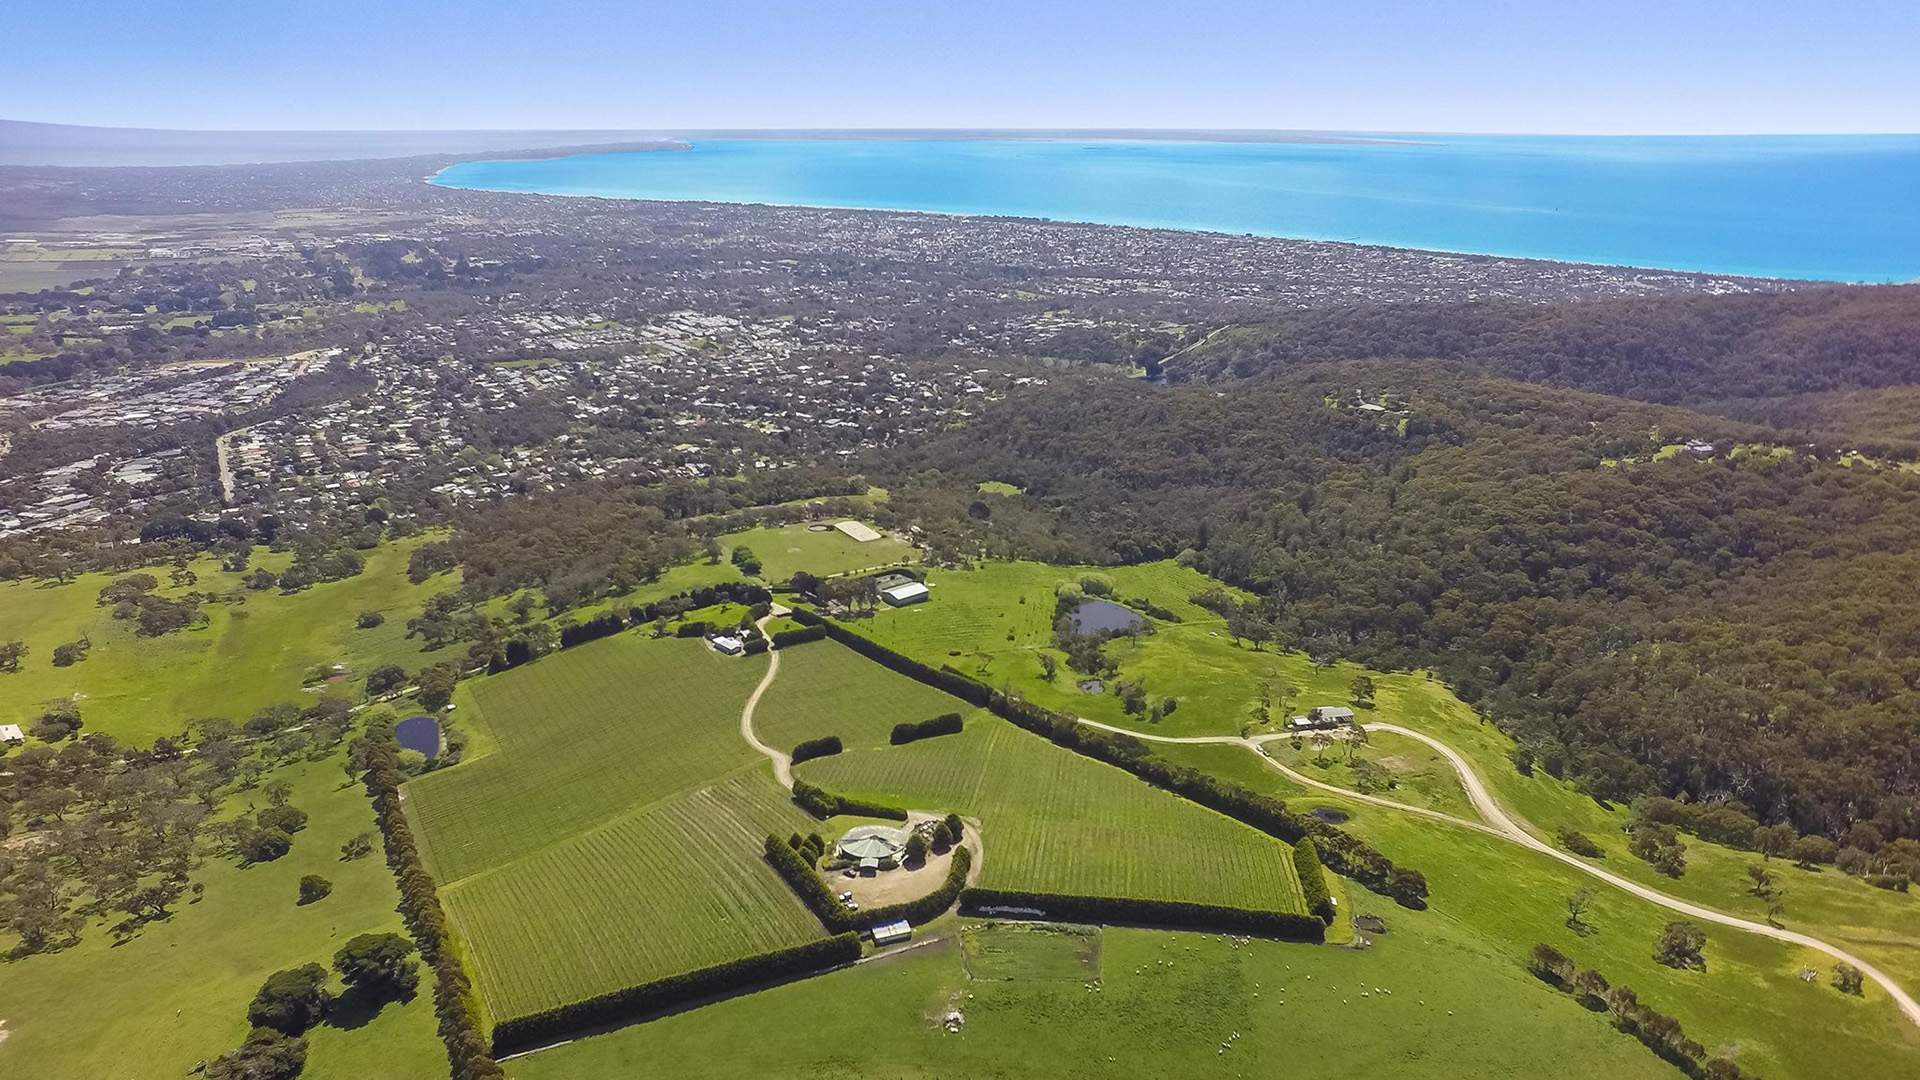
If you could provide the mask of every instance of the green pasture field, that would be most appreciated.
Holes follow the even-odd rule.
[[[1051,1080],[1061,1077],[1107,1078],[1392,1077],[1401,1080],[1553,1076],[1576,1080],[1671,1080],[1678,1072],[1569,998],[1541,985],[1469,927],[1432,912],[1389,916],[1396,928],[1366,951],[1113,927],[1094,933],[1093,968],[1084,970],[1084,947],[1075,937],[990,928],[996,953],[982,972],[974,950],[985,922],[944,923],[920,931],[939,942],[890,959],[755,993],[512,1060],[505,1065],[513,1080],[602,1080],[643,1074],[657,1062],[672,1061],[675,1077],[887,1077]],[[965,1016],[959,1032],[949,1033],[941,1022],[950,1010]]]
[[[365,571],[352,579],[319,584],[294,595],[243,589],[239,575],[227,573],[209,556],[191,562],[198,583],[184,589],[169,586],[167,566],[149,567],[165,596],[190,591],[238,594],[240,602],[203,604],[209,625],[146,638],[96,602],[99,590],[122,574],[88,573],[64,585],[25,580],[0,583],[0,640],[23,639],[30,650],[18,673],[0,674],[0,721],[29,726],[48,700],[74,695],[88,731],[102,731],[134,745],[181,732],[194,717],[222,716],[239,722],[261,707],[282,702],[308,703],[320,692],[357,698],[369,670],[393,662],[414,671],[451,655],[423,652],[417,639],[407,640],[405,625],[434,593],[453,587],[458,578],[442,577],[415,587],[405,576],[409,554],[423,537],[386,543],[367,553]],[[93,644],[87,659],[63,669],[52,666],[54,648],[85,635]],[[337,663],[348,666],[344,678],[309,692],[301,684],[309,671]],[[289,564],[291,554],[256,550],[253,564],[277,571]],[[384,624],[368,631],[355,628],[356,616],[367,609],[385,614]]]
[[[1011,497],[1023,494],[1023,489],[1008,482],[992,480],[978,482],[977,489],[980,493]]]
[[[1577,829],[1602,846],[1607,868],[1670,894],[1755,920],[1766,919],[1766,903],[1751,893],[1747,867],[1764,862],[1759,853],[1737,850],[1686,835],[1687,869],[1681,878],[1668,878],[1628,852],[1624,826],[1630,814],[1626,805],[1603,805],[1536,767],[1532,776],[1522,776],[1512,763],[1513,741],[1436,682],[1398,677],[1391,684],[1383,680],[1375,717],[1434,735],[1467,757],[1504,806],[1531,825],[1536,835],[1551,842],[1562,827]],[[1920,925],[1920,895],[1879,889],[1830,867],[1802,870],[1786,859],[1764,861],[1786,896],[1782,924],[1818,936],[1862,955],[1912,991],[1920,987],[1920,941],[1911,929]]]
[[[754,718],[755,732],[769,745],[786,750],[806,739],[838,734],[848,748],[886,746],[895,723],[922,721],[951,711],[969,715],[974,723],[1001,723],[958,699],[894,672],[829,640],[782,649],[780,674],[759,701]]]
[[[760,527],[721,536],[718,541],[729,552],[740,546],[747,546],[762,562],[761,579],[774,583],[785,583],[795,572],[805,571],[821,576],[827,576],[896,565],[917,560],[917,551],[909,542],[886,535],[866,543],[858,543],[835,528],[815,533],[805,523],[778,527]]]
[[[1285,797],[1297,811],[1328,805],[1351,815],[1343,827],[1367,839],[1401,864],[1421,869],[1431,885],[1431,908],[1414,914],[1356,888],[1349,890],[1359,910],[1383,912],[1394,929],[1378,946],[1388,949],[1407,930],[1424,935],[1447,923],[1468,933],[1474,946],[1460,957],[1462,977],[1477,981],[1520,967],[1533,943],[1548,942],[1676,1018],[1711,1051],[1732,1051],[1741,1067],[1771,1080],[1904,1074],[1920,1051],[1920,1033],[1871,982],[1862,998],[1841,994],[1830,985],[1831,959],[1824,954],[1729,928],[1707,925],[1706,971],[1675,971],[1652,960],[1653,939],[1678,913],[1637,898],[1506,840],[1321,792],[1305,792],[1242,748],[1231,746],[1155,747],[1164,757]],[[1592,889],[1584,934],[1567,927],[1566,898],[1580,888]],[[1626,859],[1609,855],[1609,868],[1628,872]],[[1655,1059],[1626,1036],[1616,1036],[1634,1051]],[[1797,977],[1804,968],[1819,973],[1810,984]],[[1788,919],[1795,926],[1790,876]],[[1808,924],[1802,927],[1822,936],[1829,930]]]
[[[1426,744],[1394,733],[1382,731],[1368,734],[1366,742],[1352,747],[1355,758],[1378,765],[1395,782],[1393,787],[1373,793],[1407,804],[1427,807],[1472,820],[1478,818],[1450,762]],[[1311,742],[1303,736],[1300,750],[1292,749],[1291,740],[1274,740],[1263,745],[1269,755],[1302,773],[1320,781],[1348,788],[1358,787],[1355,770],[1348,762],[1346,742],[1337,740],[1323,752],[1316,751]]]
[[[485,733],[485,749],[455,768],[414,779],[404,790],[425,859],[465,943],[478,988],[494,1018],[504,1018],[818,936],[820,926],[759,855],[766,834],[814,827],[773,782],[768,765],[738,735],[738,713],[768,664],[764,657],[726,658],[699,642],[626,632],[463,684],[455,712],[470,729]]]
[[[1199,902],[1298,912],[1304,908],[1288,847],[1252,828],[1145,783],[1119,769],[1085,758],[1003,721],[982,718],[961,733],[880,750],[855,750],[802,764],[796,774],[833,791],[929,811],[950,810],[980,820],[986,854],[981,878],[984,887]]]
[[[295,786],[290,803],[310,816],[287,856],[242,869],[229,859],[208,859],[192,878],[206,887],[203,900],[180,903],[170,919],[150,924],[119,946],[99,919],[88,926],[79,945],[64,951],[0,962],[0,1075],[23,1078],[109,1077],[115,1080],[172,1080],[239,1044],[248,1030],[246,1007],[267,975],[312,961],[330,966],[333,953],[350,937],[363,932],[405,932],[396,910],[398,894],[377,842],[372,855],[342,862],[339,850],[345,839],[376,827],[364,787],[346,778],[340,756],[275,771]],[[424,971],[420,991],[409,1003],[388,1003],[371,1018],[355,1015],[311,1031],[306,1080],[358,1080],[373,1076],[424,1078],[446,1075],[446,1057],[435,1031],[431,971]],[[333,882],[333,893],[317,903],[296,907],[297,883],[304,874],[319,874]]]
[[[1216,588],[1238,597],[1245,595],[1199,572],[1170,561],[1119,567],[1064,567],[1028,562],[987,561],[970,570],[932,570],[928,579],[932,595],[929,602],[880,612],[850,625],[857,632],[933,666],[946,664],[994,686],[1013,688],[1038,704],[1084,717],[1172,736],[1241,732],[1265,684],[1273,696],[1272,723],[1259,731],[1279,730],[1287,712],[1322,704],[1348,704],[1350,680],[1366,670],[1346,663],[1320,668],[1303,656],[1234,642],[1221,617],[1191,601],[1191,596]],[[1115,600],[1140,598],[1173,612],[1181,622],[1151,621],[1154,632],[1108,642],[1104,652],[1118,662],[1120,680],[1142,680],[1150,699],[1176,697],[1176,712],[1155,723],[1127,715],[1109,680],[1098,693],[1079,690],[1083,676],[1070,670],[1052,645],[1056,587],[1092,572],[1112,580]],[[1043,677],[1039,654],[1053,655],[1058,670],[1051,683]]]

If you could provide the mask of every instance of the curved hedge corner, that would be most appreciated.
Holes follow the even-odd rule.
[[[796,765],[809,760],[840,754],[843,750],[843,742],[838,735],[830,735],[803,741],[794,747],[790,756],[791,763]]]
[[[1317,943],[1324,941],[1326,925],[1314,915],[1183,902],[1095,896],[1079,896],[1021,891],[968,888],[960,894],[963,913],[991,916],[1011,911],[1068,922],[1140,924],[1159,927],[1233,933]]]
[[[389,864],[402,894],[399,907],[408,932],[435,976],[434,1001],[440,1035],[446,1047],[452,1080],[501,1080],[505,1075],[489,1052],[478,1008],[433,881],[424,868],[402,808],[399,789],[403,777],[398,766],[398,746],[389,730],[383,737],[364,736],[365,786],[371,796]]]
[[[694,1000],[725,994],[792,977],[813,974],[857,960],[862,951],[858,935],[850,932],[798,946],[759,954],[641,984],[501,1022],[494,1030],[493,1053],[500,1056],[567,1038],[588,1030],[636,1020]]]
[[[1293,861],[1301,887],[1307,910],[1318,917],[1326,924],[1331,925],[1335,917],[1334,906],[1323,868],[1312,837],[1302,837],[1293,847]]]
[[[796,778],[792,791],[793,800],[811,815],[823,819],[838,815],[861,816],[901,821],[906,821],[909,815],[905,809],[877,803],[843,797]]]
[[[828,930],[834,932],[859,931],[878,924],[900,920],[916,926],[929,921],[948,910],[960,896],[971,868],[971,850],[960,846],[955,846],[947,877],[940,888],[918,899],[855,912],[842,905],[808,862],[785,841],[771,835],[765,841],[766,859]]]
[[[783,649],[797,645],[820,640],[827,636],[826,627],[816,624],[776,632],[771,639],[773,649]]]

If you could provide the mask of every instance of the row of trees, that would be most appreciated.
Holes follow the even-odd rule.
[[[1613,984],[1595,969],[1579,969],[1573,960],[1552,945],[1536,944],[1527,961],[1528,970],[1547,984],[1569,994],[1591,1011],[1606,1013],[1616,1028],[1633,1036],[1666,1061],[1699,1080],[1737,1080],[1745,1074],[1731,1057],[1724,1055],[1709,1056],[1705,1046],[1688,1035],[1679,1021],[1642,1002],[1630,987]]]

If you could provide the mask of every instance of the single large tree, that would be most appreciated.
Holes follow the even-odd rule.
[[[325,968],[315,962],[300,967],[274,972],[263,984],[248,1008],[248,1020],[255,1025],[290,1035],[299,1035],[321,1021],[331,1004],[331,996],[327,988],[328,974]]]
[[[334,967],[349,987],[379,996],[410,998],[417,988],[419,976],[418,964],[412,957],[415,945],[402,935],[391,933],[366,933],[350,939],[334,956]]]

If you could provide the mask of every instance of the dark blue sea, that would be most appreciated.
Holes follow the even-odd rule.
[[[1602,137],[1373,135],[1321,142],[1152,141],[1044,139],[696,139],[690,150],[464,162],[442,171],[433,182],[462,188],[647,199],[738,202],[1012,216],[1327,240],[1445,251],[1735,274],[1872,282],[1920,280],[1920,136]]]

